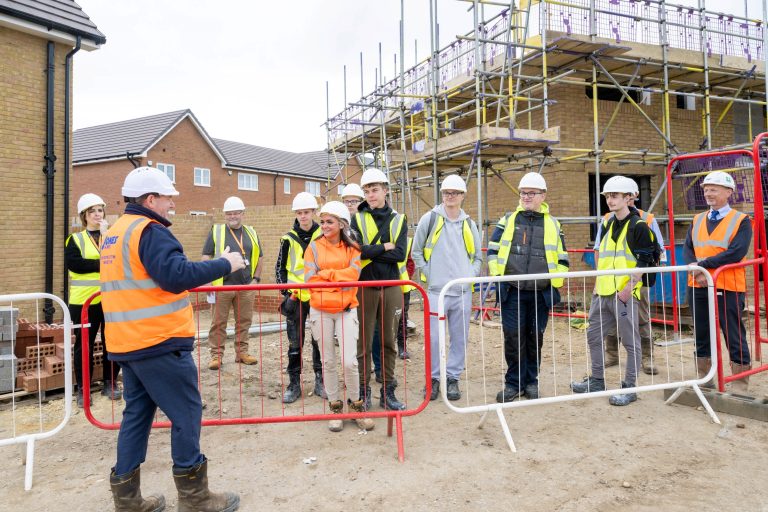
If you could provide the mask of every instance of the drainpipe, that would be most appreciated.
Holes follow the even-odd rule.
[[[54,143],[54,104],[55,72],[55,43],[48,40],[47,47],[47,64],[46,71],[47,75],[46,98],[46,149],[44,157],[45,165],[43,171],[46,177],[46,220],[45,273],[45,293],[53,294],[53,251],[54,235],[53,231],[54,223],[54,184],[55,164],[56,159]],[[46,323],[52,323],[53,319],[54,308],[51,299],[45,299],[43,311]]]
[[[278,178],[279,175],[277,173],[274,175],[273,184],[273,206],[276,206],[277,204],[276,197],[277,193],[276,192],[276,182]]]
[[[65,98],[64,121],[64,216],[64,241],[69,236],[69,221],[70,213],[69,209],[70,191],[71,158],[70,149],[70,144],[71,132],[70,128],[71,118],[71,80],[72,58],[81,48],[81,36],[77,36],[75,47],[66,55],[65,64]],[[63,275],[63,291],[64,301],[68,303],[68,272],[64,268]]]

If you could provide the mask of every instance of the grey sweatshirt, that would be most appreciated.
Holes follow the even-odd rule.
[[[474,259],[471,263],[465,246],[462,234],[463,220],[470,218],[462,209],[457,220],[449,220],[446,215],[444,205],[440,204],[431,210],[443,217],[445,222],[437,242],[434,247],[429,263],[424,259],[424,248],[431,235],[429,231],[431,212],[424,215],[419,221],[413,241],[412,248],[412,255],[417,271],[426,275],[429,293],[437,294],[447,282],[456,278],[475,277],[479,275],[482,263],[482,253],[479,233],[476,224],[470,220],[470,227],[474,241],[475,250]],[[461,294],[462,288],[455,286],[448,290],[447,295],[457,296]],[[436,217],[432,230],[437,228],[438,221]],[[464,284],[463,291],[469,291],[469,286]]]

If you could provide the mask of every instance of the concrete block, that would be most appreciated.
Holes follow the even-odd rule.
[[[0,325],[15,325],[16,321],[17,321],[19,312],[18,308],[14,308],[10,306],[0,306]]]
[[[0,340],[11,340],[16,338],[18,327],[15,323],[11,324],[6,324],[4,325],[0,324]]]
[[[9,393],[14,391],[16,382],[15,378],[10,379],[0,375],[0,393]]]
[[[13,354],[13,342],[11,341],[0,341],[0,355],[4,355]]]

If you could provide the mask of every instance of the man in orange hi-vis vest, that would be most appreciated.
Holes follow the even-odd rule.
[[[203,262],[190,262],[184,254],[182,246],[169,230],[168,213],[174,207],[173,196],[179,195],[167,175],[155,168],[141,167],[129,172],[121,191],[127,206],[125,212],[105,234],[101,250],[101,289],[108,357],[119,364],[123,372],[125,406],[117,443],[117,461],[110,474],[110,483],[116,511],[161,511],[166,503],[162,494],[143,498],[140,491],[140,466],[145,459],[152,422],[159,407],[171,421],[171,449],[174,481],[178,489],[178,511],[235,511],[239,505],[239,496],[233,493],[214,494],[208,490],[207,460],[200,450],[202,403],[198,387],[198,373],[192,355],[195,331],[192,309],[187,290],[208,283],[245,267],[243,256],[225,249],[218,258]]]
[[[702,184],[704,196],[710,209],[695,216],[686,238],[684,249],[684,257],[687,262],[695,263],[713,273],[721,266],[742,261],[746,256],[752,236],[752,225],[748,216],[731,208],[728,203],[736,187],[732,175],[722,171],[713,171],[706,176]],[[745,267],[722,271],[715,284],[719,322],[730,357],[732,373],[739,373],[751,369],[749,346],[742,317],[745,304],[746,280]],[[711,367],[707,289],[706,277],[700,273],[692,273],[688,280],[690,305],[693,311],[696,346],[697,368],[700,376],[705,375]],[[732,383],[732,391],[742,393],[748,391],[748,376]]]

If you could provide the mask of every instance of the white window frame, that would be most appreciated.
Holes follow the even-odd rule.
[[[172,183],[176,184],[175,173],[175,164],[161,163],[157,163],[156,168],[162,171],[170,178]]]
[[[339,184],[337,187],[337,195],[342,196],[344,190],[346,186],[345,184]]]
[[[291,182],[290,178],[284,178],[283,190],[284,194],[291,194]]]
[[[320,190],[321,186],[320,182],[309,181],[305,181],[305,191],[315,196],[320,196]]]
[[[207,187],[211,187],[211,171],[207,168],[203,168],[195,167],[193,173],[193,182],[195,186]],[[202,183],[198,183],[198,171],[200,171],[200,175]],[[207,175],[207,183],[205,183],[206,179],[202,179]]]
[[[238,172],[238,190],[255,191],[259,191],[258,184],[259,178],[258,174],[254,174],[245,172]],[[255,187],[252,187],[253,183],[245,183],[245,184],[241,182],[241,177],[246,178],[247,181],[255,180]]]

